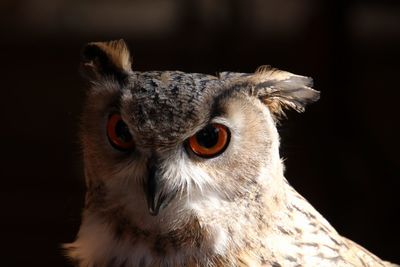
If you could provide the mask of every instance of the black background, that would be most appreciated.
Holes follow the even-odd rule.
[[[78,74],[79,52],[85,42],[124,38],[131,48],[135,70],[180,70],[213,74],[225,70],[251,72],[265,64],[314,78],[316,89],[322,92],[320,101],[310,106],[304,114],[290,113],[279,129],[282,136],[282,156],[286,158],[287,178],[333,225],[340,233],[356,241],[382,258],[400,263],[400,241],[399,204],[400,172],[399,87],[400,3],[396,1],[338,1],[296,0],[268,1],[256,0],[240,1],[182,0],[128,1],[4,0],[0,2],[1,116],[1,189],[0,199],[1,207],[1,240],[2,266],[68,266],[62,255],[60,243],[73,241],[79,227],[84,191],[81,158],[77,130],[85,92],[85,84]]]

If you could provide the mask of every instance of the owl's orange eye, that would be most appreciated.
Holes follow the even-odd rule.
[[[125,122],[122,119],[121,115],[119,114],[114,114],[109,117],[107,124],[107,135],[110,142],[113,147],[119,150],[124,151],[130,150],[134,148],[134,143],[133,138],[129,131],[129,129]]]
[[[230,140],[230,133],[229,128],[221,124],[213,123],[208,125],[187,140],[187,147],[197,155],[204,158],[210,158],[215,157],[224,152],[228,145]]]

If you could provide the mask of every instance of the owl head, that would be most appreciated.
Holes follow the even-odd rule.
[[[83,50],[82,70],[90,83],[87,100],[81,121],[81,133],[87,189],[86,202],[82,226],[77,241],[94,232],[95,225],[103,225],[96,231],[98,239],[106,230],[110,235],[102,239],[134,240],[149,244],[163,241],[172,246],[187,244],[187,250],[200,245],[204,250],[222,254],[230,246],[239,245],[245,238],[239,229],[254,227],[254,223],[264,219],[284,195],[281,189],[284,182],[282,163],[279,156],[279,138],[276,125],[286,109],[293,109],[302,113],[306,104],[316,101],[320,94],[311,88],[312,79],[268,67],[261,67],[254,73],[223,72],[216,76],[176,71],[162,71],[138,72],[131,69],[130,55],[124,41],[117,41],[89,43]]]

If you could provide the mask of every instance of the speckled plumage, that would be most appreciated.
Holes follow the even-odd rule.
[[[284,168],[279,156],[279,137],[275,126],[284,109],[291,108],[301,112],[306,104],[317,100],[320,94],[311,88],[311,79],[267,67],[262,68],[252,74],[224,72],[216,76],[175,71],[133,72],[130,67],[130,56],[123,40],[104,43],[91,43],[84,49],[82,67],[92,84],[82,118],[81,138],[84,154],[87,194],[81,227],[76,241],[65,245],[69,257],[79,267],[190,266],[369,266],[392,266],[351,241],[339,235],[321,215],[287,183],[283,173]],[[218,157],[207,159],[198,157],[185,148],[186,140],[210,123],[221,123],[231,130],[231,140],[226,150]],[[115,150],[109,143],[105,129],[108,116],[115,112],[120,113],[134,139],[135,149],[128,153]],[[157,189],[152,197],[164,202],[158,214],[149,214],[149,176],[150,172],[156,172]]]

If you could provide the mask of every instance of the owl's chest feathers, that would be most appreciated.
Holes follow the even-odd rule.
[[[287,198],[273,197],[266,203],[265,199],[261,201],[256,193],[242,203],[239,202],[211,214],[201,212],[205,207],[198,207],[198,217],[193,216],[181,224],[177,223],[173,229],[166,231],[164,227],[156,228],[146,228],[126,219],[123,213],[115,212],[104,221],[104,214],[91,214],[85,218],[77,241],[70,245],[70,255],[82,262],[80,266],[109,266],[116,267],[153,266],[299,266],[327,266],[348,265],[349,258],[360,264],[360,259],[352,259],[358,252],[352,252],[348,244],[312,206],[291,188],[287,187]],[[247,201],[252,204],[246,205]]]
[[[192,266],[236,266],[249,255],[256,258],[258,265],[248,263],[249,266],[260,266],[265,259],[271,259],[275,256],[270,254],[268,241],[282,240],[291,235],[292,231],[284,221],[288,213],[282,211],[282,207],[286,207],[284,199],[277,195],[270,199],[266,199],[254,190],[254,192],[237,201],[222,203],[215,199],[211,201],[198,201],[190,206],[191,213],[169,216],[165,216],[165,224],[160,221],[155,223],[156,217],[148,217],[138,214],[134,218],[141,218],[136,223],[134,219],[128,219],[126,210],[121,207],[104,210],[100,209],[99,205],[89,206],[81,227],[78,240],[71,245],[70,254],[75,258],[81,259],[89,266],[93,266],[110,264],[116,267],[120,265],[125,267],[138,266],[184,266],[193,261],[199,263]],[[275,217],[270,213],[284,214]],[[173,227],[167,225],[174,219]]]
[[[232,262],[232,255],[226,256],[225,254],[231,254],[235,250],[225,247],[226,237],[221,233],[213,232],[208,229],[200,227],[199,223],[194,219],[182,227],[165,233],[145,230],[125,221],[116,221],[113,223],[104,224],[97,218],[89,218],[82,226],[80,231],[78,240],[72,244],[68,246],[70,256],[78,261],[81,266],[88,266],[93,267],[102,266],[123,267],[146,266],[233,266],[228,262]],[[222,246],[217,242],[224,242],[224,248],[227,250],[223,253],[218,253],[216,246]],[[223,235],[222,240],[215,240],[221,237]]]
[[[134,216],[140,220],[128,219],[126,211],[121,208],[102,210],[97,206],[89,207],[85,213],[78,240],[69,247],[71,256],[84,262],[79,266],[109,266],[118,267],[120,263],[123,267],[144,266],[237,266],[240,250],[260,246],[259,237],[263,228],[263,215],[258,204],[258,196],[254,195],[252,205],[248,205],[247,201],[220,204],[214,199],[212,203],[199,201],[188,208],[191,212],[184,214],[176,214],[172,216],[163,214],[165,224],[162,220],[156,223],[150,219],[156,220],[157,217]]]

